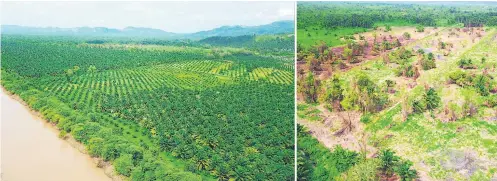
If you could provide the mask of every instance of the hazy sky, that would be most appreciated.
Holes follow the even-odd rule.
[[[115,28],[123,28],[128,26],[156,28],[171,32],[184,33],[188,33],[216,28],[225,25],[244,25],[249,26],[266,24],[280,20],[294,20],[294,2],[1,2],[1,24],[43,27],[51,26],[67,28],[85,26],[95,27],[97,26]]]

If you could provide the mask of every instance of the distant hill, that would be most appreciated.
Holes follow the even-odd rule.
[[[293,21],[279,21],[270,24],[257,26],[225,26],[210,30],[187,34],[173,33],[158,29],[138,27],[127,27],[123,29],[117,29],[102,27],[85,27],[69,28],[47,27],[32,27],[13,25],[2,25],[1,33],[4,34],[39,35],[71,36],[122,36],[145,37],[152,37],[176,39],[181,39],[185,38],[190,39],[200,39],[215,36],[229,36],[254,35],[280,34],[287,33],[294,33],[294,26]]]
[[[158,29],[147,28],[133,27],[127,27],[121,30],[117,29],[102,27],[85,27],[69,28],[47,27],[30,27],[14,25],[3,25],[1,30],[2,34],[11,34],[34,35],[44,35],[77,36],[149,36],[172,37],[178,34],[168,32]]]
[[[289,50],[293,52],[294,46],[294,34],[281,34],[277,35],[252,35],[230,36],[215,36],[206,38],[197,42],[214,46],[239,47],[245,47],[255,49],[262,51],[274,51],[283,50],[287,51]]]
[[[217,36],[232,36],[253,35],[257,35],[280,34],[285,34],[294,33],[294,21],[278,21],[270,24],[257,26],[224,26],[211,30],[206,31],[202,31],[194,33],[189,36],[201,38]]]

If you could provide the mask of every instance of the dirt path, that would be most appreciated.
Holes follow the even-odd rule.
[[[344,148],[358,152],[362,152],[361,146],[364,142],[364,138],[362,134],[365,133],[363,124],[359,122],[361,113],[355,112],[350,112],[350,114],[354,128],[351,132],[347,133],[337,136],[335,131],[332,131],[332,127],[337,125],[341,125],[343,120],[348,118],[347,112],[342,112],[338,113],[332,112],[325,108],[323,104],[320,105],[315,108],[321,111],[320,117],[322,118],[322,122],[316,121],[310,121],[303,119],[298,119],[298,123],[304,126],[309,130],[311,135],[328,148],[332,149],[336,146],[339,145]],[[369,145],[367,145],[366,148],[368,157],[372,157],[377,153],[377,149]]]

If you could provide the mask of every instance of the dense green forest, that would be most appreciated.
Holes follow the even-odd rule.
[[[277,52],[278,51],[282,51],[287,53],[294,51],[294,35],[265,35],[261,36],[251,35],[242,35],[244,36],[228,37],[224,37],[218,36],[206,38],[199,41],[199,42],[211,45],[218,46],[242,47],[246,47],[252,49],[264,52],[269,51]]]
[[[313,36],[318,36],[322,33],[330,37],[321,40],[326,42],[326,39],[339,37],[365,31],[364,28],[369,29],[387,24],[393,26],[417,25],[428,26],[444,26],[462,23],[467,27],[482,26],[497,26],[497,9],[494,2],[473,2],[469,8],[465,2],[441,2],[419,3],[398,2],[380,3],[373,2],[369,3],[357,2],[299,2],[297,8],[297,14],[298,18],[297,25],[299,43],[306,47],[313,46],[319,43],[319,39],[311,41],[306,41],[306,39],[312,39]],[[353,28],[355,29],[343,35],[343,28]]]
[[[338,3],[324,2],[300,2],[298,5],[298,17],[297,28],[304,29],[314,26],[318,26],[330,28],[337,27],[356,27],[371,28],[377,24],[403,22],[410,24],[418,24],[426,26],[439,26],[448,25],[456,23],[463,23],[469,26],[477,26],[481,24],[488,26],[497,25],[497,7],[488,5],[496,4],[493,2],[480,2],[468,9],[466,4],[460,2],[446,3],[404,3],[400,2],[384,3],[367,3],[345,2]]]
[[[172,41],[145,39],[127,40],[120,38],[80,38],[76,37],[3,35],[1,51],[2,57],[2,86],[10,92],[20,96],[33,109],[40,112],[45,119],[59,127],[62,139],[70,135],[85,145],[90,155],[101,158],[112,163],[118,173],[136,181],[154,180],[294,180],[294,87],[293,38],[279,38],[280,35],[250,36],[251,40],[238,43],[238,37],[229,38],[230,42],[218,41]]]

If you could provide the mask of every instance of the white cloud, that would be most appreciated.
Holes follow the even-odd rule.
[[[284,17],[293,17],[294,15],[294,10],[289,8],[280,8],[279,11],[279,16]]]
[[[1,17],[1,24],[13,24],[17,25],[45,27],[50,26],[64,27],[95,26],[103,26],[113,28],[123,28],[128,26],[158,28],[168,31],[186,33],[212,29],[220,26],[229,25],[242,25],[249,26],[265,24],[281,20],[291,20],[294,16],[294,2],[2,2]]]

